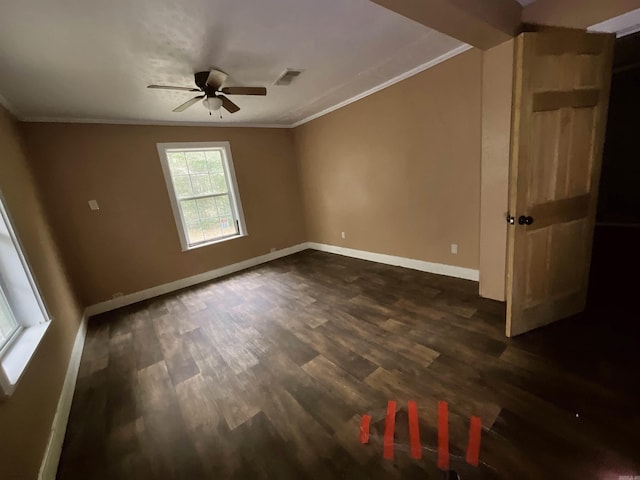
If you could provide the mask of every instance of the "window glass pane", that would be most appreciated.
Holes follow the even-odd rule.
[[[186,247],[195,246],[221,237],[232,236],[239,233],[236,215],[239,208],[232,202],[239,201],[239,192],[234,191],[228,174],[233,167],[230,154],[221,143],[185,144],[184,149],[177,145],[170,151],[165,150],[166,158],[165,173],[169,174],[174,187],[170,193],[177,202],[179,209],[179,230],[183,231],[187,243]]]
[[[222,229],[223,235],[229,235],[233,234],[237,232],[235,222],[234,222],[232,217],[230,216],[225,216],[220,218],[220,225]]]
[[[210,240],[217,238],[223,235],[220,226],[220,220],[217,218],[210,218],[208,219],[204,219],[201,223],[203,232],[205,239]]]
[[[205,151],[194,151],[196,152],[186,151],[185,154],[190,174],[206,173],[208,172],[206,159],[205,158]]]
[[[210,175],[214,193],[227,193],[227,187],[225,178],[224,174],[212,174]]]
[[[180,175],[184,175],[188,174],[188,169],[187,164],[185,158],[184,152],[167,152],[167,156],[169,164],[170,169],[172,176]]]
[[[193,195],[193,191],[191,181],[189,175],[181,175],[173,177],[173,182],[177,197],[180,198],[188,197]]]
[[[14,332],[18,329],[18,325],[9,307],[8,303],[2,290],[0,288],[0,349],[4,346]]]
[[[221,153],[218,151],[206,151],[206,157],[208,168],[210,173],[224,173],[224,169],[223,167]]]
[[[199,174],[191,176],[191,181],[193,188],[194,195],[198,195],[209,194],[214,193],[211,184],[210,179],[208,174]]]
[[[187,239],[189,244],[193,244],[195,243],[202,242],[204,239],[200,223],[196,223],[194,224],[187,224]]]
[[[197,199],[198,210],[201,218],[203,219],[206,218],[218,217],[218,210],[217,212],[215,197],[209,197],[205,198]]]
[[[227,195],[223,196],[215,197],[215,200],[218,211],[218,215],[223,216],[227,216],[231,215],[231,208],[229,196]]]
[[[198,223],[200,219],[197,206],[196,200],[184,200],[180,202],[183,216],[184,220],[186,224],[194,224]]]

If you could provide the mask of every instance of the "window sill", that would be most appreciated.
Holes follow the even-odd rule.
[[[7,350],[0,359],[0,385],[5,397],[10,396],[14,391],[16,386],[47,330],[51,322],[49,321],[30,327],[25,328],[18,334],[18,338],[14,340]]]
[[[189,246],[183,246],[182,251],[185,252],[193,250],[199,248],[221,243],[232,240],[248,236],[245,232],[242,234],[238,234],[220,238],[205,242]]]

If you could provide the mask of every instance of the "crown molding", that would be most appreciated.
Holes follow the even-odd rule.
[[[231,123],[191,122],[165,121],[113,119],[87,118],[46,117],[18,117],[20,121],[32,123],[69,123],[92,124],[124,125],[141,126],[180,126],[203,127],[240,128],[291,128],[291,125],[281,124],[255,123]]]
[[[382,83],[364,92],[339,103],[322,111],[291,124],[291,128],[297,127],[355,102],[373,94],[433,67],[470,49],[474,47],[470,45],[464,44],[446,53],[393,78]]]

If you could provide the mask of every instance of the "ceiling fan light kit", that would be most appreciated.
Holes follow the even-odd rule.
[[[182,91],[199,92],[203,94],[192,98],[174,109],[173,112],[182,112],[200,100],[208,111],[211,116],[211,111],[216,111],[223,108],[230,113],[235,113],[241,108],[224,95],[251,95],[264,96],[268,93],[265,87],[251,87],[235,86],[222,87],[228,76],[225,72],[218,69],[212,69],[211,71],[205,72],[198,72],[194,74],[194,80],[197,88],[180,86],[148,85],[147,88],[154,89],[162,89]]]
[[[213,111],[218,110],[222,107],[223,103],[221,99],[217,97],[208,97],[204,99],[203,98],[202,102],[206,109],[210,111]]]

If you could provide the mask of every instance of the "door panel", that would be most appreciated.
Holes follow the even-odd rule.
[[[576,243],[572,240],[584,237],[587,222],[583,219],[579,220],[565,223],[558,223],[550,227],[551,246],[549,263],[555,266],[550,272],[549,282],[550,294],[552,298],[574,293],[580,290],[582,284],[585,280],[584,275],[584,242],[578,243],[578,249],[573,249]]]
[[[549,256],[549,229],[540,229],[528,235],[530,240],[525,244],[525,253],[527,261],[526,266],[530,273],[526,278],[526,285],[524,303],[525,306],[535,305],[546,298],[548,290],[547,263]]]
[[[527,173],[529,180],[527,186],[532,204],[538,204],[555,199],[557,161],[558,139],[561,138],[559,131],[561,127],[560,111],[545,111],[536,113],[533,117],[531,134],[532,154]],[[537,178],[547,178],[548,182],[539,182]]]
[[[545,29],[544,31],[523,33],[516,38],[513,116],[509,195],[509,210],[517,221],[509,227],[507,277],[507,336],[516,335],[579,312],[585,307],[599,177],[610,83],[614,36],[566,29]],[[517,220],[522,216],[533,217],[533,223],[520,225]]]

